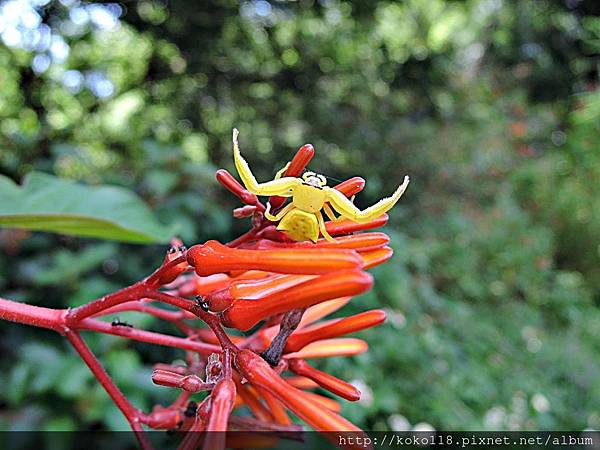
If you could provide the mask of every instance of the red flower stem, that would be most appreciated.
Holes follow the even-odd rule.
[[[252,229],[235,239],[227,243],[226,246],[233,248],[237,247],[243,243],[253,240],[256,236],[256,233],[260,230],[258,229],[252,228]]]
[[[208,355],[221,352],[221,348],[217,346],[179,337],[127,327],[117,326],[113,326],[109,323],[89,318],[84,320],[78,325],[78,329],[93,331],[120,336],[134,340],[168,347],[172,347],[196,352]]]
[[[201,309],[201,307],[195,303],[183,298],[164,293],[154,290],[148,292],[147,297],[166,303],[173,305],[193,313],[205,322],[211,329],[217,338],[223,350],[229,350],[235,353],[239,350],[238,349],[229,338],[222,327],[218,317]]]
[[[121,312],[133,311],[146,313],[160,319],[171,322],[177,323],[184,319],[189,318],[185,311],[170,311],[146,305],[137,301],[132,301],[111,307],[93,316],[96,317],[100,317]]]
[[[143,429],[141,425],[143,413],[133,406],[119,389],[113,382],[108,374],[89,348],[85,342],[77,332],[72,330],[67,330],[65,334],[67,338],[108,394],[125,416],[135,434],[142,449],[151,449],[152,447],[144,435]]]
[[[140,301],[134,301],[121,304],[103,311],[92,317],[102,317],[110,314],[114,314],[120,312],[131,312],[129,311],[146,313],[152,316],[172,323],[184,333],[188,336],[196,335],[198,331],[194,328],[189,326],[182,321],[185,319],[195,319],[196,316],[186,311],[170,311],[150,306],[142,303],[143,299]]]
[[[222,366],[223,366],[222,372],[223,374],[223,378],[228,379],[232,379],[232,357],[231,352],[228,348],[223,351],[223,355],[222,358],[223,362]]]
[[[159,333],[136,329],[127,327],[113,326],[109,323],[89,318],[69,329],[88,330],[115,335],[139,341],[159,345],[183,349],[209,355],[213,353],[220,353],[222,349],[217,346],[195,341],[189,339],[166,335]],[[21,303],[0,298],[0,319],[53,330],[62,334],[66,333],[63,320],[66,310],[45,308]]]
[[[50,329],[63,334],[62,317],[66,310],[58,309],[53,309],[36,306],[0,298],[0,320],[6,320],[27,325]]]
[[[109,308],[111,308],[119,304],[134,300],[138,300],[144,297],[148,289],[143,282],[138,282],[133,285],[112,293],[86,304],[68,311],[65,317],[66,324],[70,327],[76,328],[78,322],[86,318],[97,314]]]
[[[127,301],[138,300],[145,297],[145,293],[154,288],[158,287],[161,276],[171,269],[187,260],[186,255],[184,254],[173,260],[164,264],[146,279],[118,291],[76,308],[69,310],[65,318],[66,324],[72,327],[85,318],[95,315],[102,311]]]
[[[152,374],[152,380],[154,384],[170,387],[174,387],[182,389],[186,391],[194,393],[211,390],[215,387],[215,383],[206,383],[199,377],[193,374],[187,375],[183,375],[166,370],[159,369],[155,369]]]

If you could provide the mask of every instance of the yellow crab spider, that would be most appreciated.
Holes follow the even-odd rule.
[[[294,240],[316,242],[319,236],[319,231],[327,241],[334,241],[326,229],[321,210],[325,212],[329,219],[336,221],[345,218],[358,223],[364,223],[369,222],[379,217],[393,207],[405,191],[409,183],[409,177],[405,176],[404,181],[392,195],[363,210],[358,209],[344,194],[331,187],[326,186],[326,178],[322,175],[311,172],[306,172],[300,177],[282,177],[288,165],[280,170],[272,181],[258,183],[245,159],[241,155],[238,143],[238,129],[233,129],[233,149],[235,166],[243,183],[248,191],[260,196],[274,196],[291,197],[291,202],[275,214],[271,213],[269,204],[265,212],[265,217],[270,221],[279,222],[277,229],[283,231]],[[336,218],[335,211],[341,216]]]

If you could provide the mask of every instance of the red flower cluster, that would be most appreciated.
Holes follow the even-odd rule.
[[[392,256],[388,236],[379,232],[356,233],[386,224],[386,215],[364,225],[345,220],[326,223],[326,229],[336,241],[294,242],[264,217],[265,205],[243,187],[226,170],[219,170],[216,175],[218,181],[238,197],[246,205],[233,211],[234,217],[252,217],[252,230],[226,245],[211,241],[187,249],[175,240],[161,267],[148,277],[133,285],[74,309],[56,311],[0,299],[0,318],[53,329],[66,336],[125,415],[145,448],[150,446],[143,433],[142,424],[153,429],[174,429],[187,432],[181,443],[181,449],[225,447],[226,433],[199,433],[231,430],[252,431],[269,431],[275,434],[256,438],[268,441],[302,428],[292,422],[287,412],[292,412],[316,430],[325,432],[360,431],[357,427],[339,415],[340,404],[333,398],[312,392],[316,386],[349,401],[359,400],[360,391],[347,382],[312,367],[306,359],[353,355],[367,351],[367,342],[343,336],[381,324],[386,319],[383,310],[373,310],[338,319],[320,320],[348,303],[352,297],[371,289],[374,280],[365,270],[384,262]],[[115,385],[80,336],[80,330],[89,330],[182,349],[186,352],[186,365],[156,364],[152,377],[155,384],[181,389],[181,394],[171,406],[157,406],[148,415],[134,408]],[[184,337],[164,335],[98,319],[123,311],[140,311],[173,323],[180,329]],[[299,176],[314,154],[313,146],[305,145],[298,152],[286,170],[285,176]],[[361,191],[365,180],[356,177],[334,187],[349,197]],[[276,211],[286,200],[280,197],[270,197],[271,211]],[[203,391],[210,392],[199,405],[190,400],[191,395]],[[246,406],[253,417],[233,415],[233,410]],[[244,336],[226,333],[225,328],[253,332]],[[243,446],[257,446],[257,441],[245,439]],[[177,310],[158,307],[157,302],[175,306]],[[200,327],[199,317],[209,328]],[[227,441],[228,446],[241,445]]]

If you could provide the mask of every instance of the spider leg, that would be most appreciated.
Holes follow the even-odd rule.
[[[290,165],[290,162],[288,162],[284,167],[277,172],[274,178],[274,180],[277,180],[281,178]]]
[[[328,203],[324,203],[323,205],[323,209],[325,212],[327,216],[331,221],[336,222],[343,220],[343,216],[336,217],[335,213],[329,205]]]
[[[270,213],[270,209],[271,207],[270,203],[268,203],[264,215],[269,221],[273,221],[274,222],[281,220],[287,213],[291,211],[294,207],[293,203],[290,203],[284,207],[284,208],[274,215]]]
[[[324,221],[323,217],[320,211],[317,211],[315,214],[317,218],[318,224],[322,235],[327,241],[331,242],[335,242],[335,241],[331,235],[327,232]]]
[[[392,208],[402,195],[406,189],[409,183],[409,177],[406,176],[403,183],[397,189],[392,196],[383,199],[371,206],[361,211],[346,197],[340,192],[331,188],[325,188],[327,195],[327,200],[337,212],[346,218],[358,223],[366,223],[380,216]]]
[[[278,195],[277,196],[289,197],[293,195],[293,188],[301,183],[300,179],[293,177],[285,177],[262,183],[258,183],[251,171],[248,164],[242,156],[239,149],[237,138],[238,134],[238,129],[233,129],[233,144],[234,160],[236,168],[246,188],[249,191],[257,195],[266,196]]]

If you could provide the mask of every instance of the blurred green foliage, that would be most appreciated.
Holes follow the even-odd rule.
[[[146,200],[163,224],[177,224],[186,243],[231,239],[249,226],[245,221],[234,222],[229,212],[238,203],[213,181],[215,167],[233,168],[230,151],[231,128],[240,128],[242,148],[260,179],[271,178],[301,144],[311,142],[318,152],[310,167],[340,180],[358,174],[368,180],[356,203],[366,205],[392,191],[405,173],[413,180],[387,226],[396,254],[387,265],[375,269],[375,290],[351,302],[344,314],[382,306],[390,313],[386,325],[360,334],[371,343],[368,354],[322,362],[319,366],[359,385],[365,395],[356,405],[344,401],[344,414],[366,429],[564,429],[600,428],[599,298],[600,216],[600,95],[597,90],[600,22],[598,2],[569,0],[361,1],[212,1],[196,2],[146,0],[118,5],[58,1],[34,8],[41,20],[39,43],[0,32],[0,172],[17,181],[34,169],[93,184],[110,183],[132,189]],[[11,324],[0,324],[4,334],[0,342],[0,429],[127,428],[118,412],[60,336]],[[0,230],[0,292],[4,296],[45,306],[70,307],[138,280],[161,262],[164,247],[108,244],[90,240]],[[90,343],[127,395],[143,409],[173,397],[173,391],[150,386],[150,364],[180,358],[178,353],[106,336],[89,336]],[[133,314],[126,319],[137,325],[173,332],[169,327]],[[8,0],[0,1],[0,17],[7,18]]]

